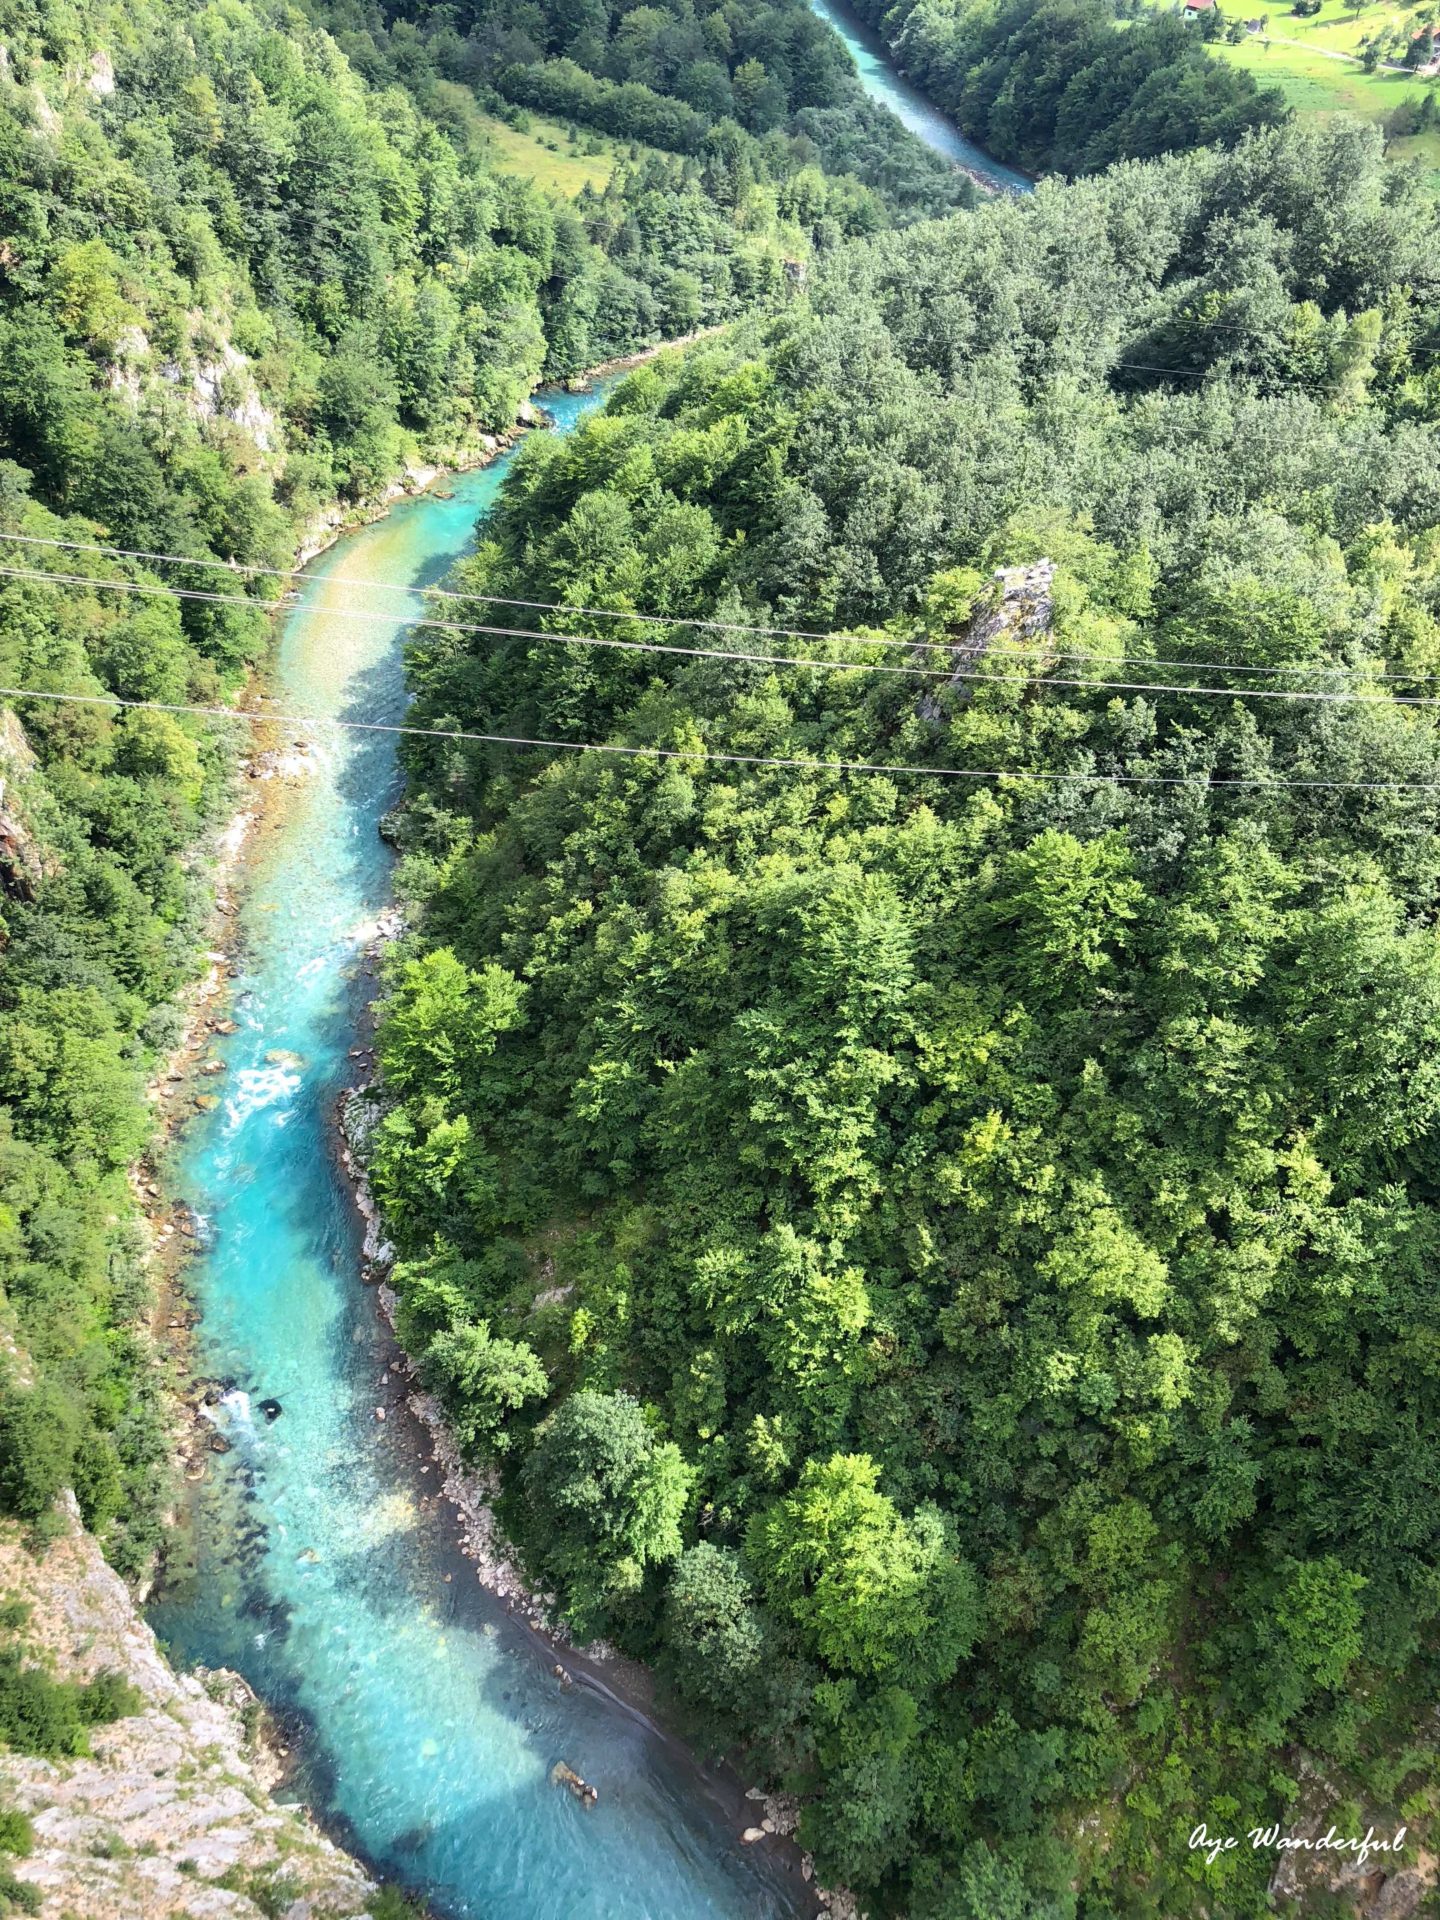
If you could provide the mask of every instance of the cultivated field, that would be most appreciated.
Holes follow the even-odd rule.
[[[1422,102],[1428,92],[1440,93],[1440,81],[1385,69],[1367,73],[1359,59],[1363,42],[1379,31],[1419,23],[1415,8],[1398,8],[1384,0],[1355,8],[1340,0],[1325,0],[1318,14],[1297,18],[1288,0],[1223,0],[1227,21],[1264,19],[1265,29],[1234,46],[1222,40],[1210,43],[1214,54],[1250,71],[1259,82],[1277,87],[1292,107],[1304,114],[1348,112],[1385,124],[1397,108]],[[1440,126],[1415,135],[1392,134],[1389,152],[1394,160],[1418,159],[1440,191]]]

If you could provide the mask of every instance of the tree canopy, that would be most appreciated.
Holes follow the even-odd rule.
[[[567,203],[500,168],[479,116],[432,59],[346,25],[340,8],[306,14],[280,0],[98,7],[50,0],[5,10],[0,68],[0,552],[13,572],[0,587],[0,680],[64,700],[18,699],[0,715],[0,1323],[7,1345],[0,1416],[0,1502],[33,1522],[67,1483],[118,1564],[138,1574],[154,1553],[166,1452],[145,1338],[144,1246],[126,1169],[151,1136],[145,1079],[179,1028],[172,997],[199,966],[208,883],[194,849],[221,811],[241,732],[169,711],[116,712],[106,700],[214,707],[234,695],[268,643],[275,578],[322,516],[365,509],[419,460],[471,460],[513,422],[536,382],[685,329],[784,302],[793,265],[882,225],[907,197],[823,166],[815,144],[778,130],[768,147],[717,109],[694,156],[631,146],[603,190]],[[479,1312],[450,1314],[422,1322],[430,1377],[467,1401],[466,1445],[503,1445],[508,1417],[546,1392],[544,1365]],[[418,963],[411,1022],[392,1025],[386,1063],[399,1086],[409,1070],[451,1096],[447,1065],[484,1048],[471,974],[439,959]],[[949,207],[966,195],[899,130],[892,147],[916,167],[911,211]],[[437,1169],[469,1164],[468,1204],[481,1209],[488,1175],[479,1142],[458,1122]],[[513,1017],[502,970],[490,969],[492,1027]],[[151,567],[94,551],[99,542],[180,559]]]
[[[1437,211],[1364,129],[1343,123],[1141,165],[865,243],[783,315],[640,370],[572,437],[527,447],[457,584],[488,620],[487,593],[595,608],[500,642],[429,632],[411,643],[410,674],[423,724],[663,750],[668,759],[411,741],[401,880],[419,921],[394,958],[386,1045],[401,1052],[375,1166],[406,1258],[464,1263],[466,1315],[534,1349],[549,1395],[506,1415],[507,1520],[580,1621],[657,1660],[691,1713],[800,1793],[821,1872],[895,1914],[1195,1915],[1257,1911],[1273,1861],[1247,1848],[1208,1864],[1184,1845],[1195,1823],[1294,1817],[1306,1778],[1415,1819],[1436,1759],[1423,1707],[1436,1677],[1434,1178],[1438,735],[1424,697],[1440,656]],[[664,1552],[635,1553],[615,1434],[640,1458],[673,1448]],[[455,1053],[419,1092],[403,1080],[424,966]],[[576,645],[585,634],[700,653]]]
[[[1101,0],[856,0],[856,12],[883,35],[906,72],[976,140],[997,156],[1036,171],[1097,172],[1119,160],[1154,157],[1201,146],[1232,146],[1245,132],[1280,122],[1288,112],[1278,89],[1261,89],[1250,73],[1209,56],[1206,32],[1178,14]],[[1221,25],[1218,7],[1202,19]]]

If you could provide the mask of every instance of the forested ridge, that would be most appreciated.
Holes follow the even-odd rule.
[[[590,0],[325,0],[325,11],[362,70],[456,78],[490,96],[688,153],[723,156],[729,167],[783,175],[808,154],[833,172],[852,173],[882,195],[893,218],[966,197],[964,178],[918,147],[893,116],[863,96],[841,39],[800,0],[678,0],[628,7]],[[1202,34],[1132,3],[1123,10],[1109,0],[857,0],[856,13],[882,34],[905,73],[989,153],[1035,172],[1092,173],[1116,161],[1234,142],[1247,130],[1278,123],[1288,112],[1280,94],[1208,55]]]
[[[669,760],[409,741],[411,797],[394,825],[416,929],[394,954],[378,1048],[387,1101],[371,1174],[399,1251],[400,1328],[473,1458],[499,1465],[506,1525],[576,1624],[652,1659],[695,1727],[800,1795],[820,1875],[914,1920],[1259,1913],[1276,1857],[1244,1844],[1208,1865],[1186,1836],[1276,1822],[1424,1832],[1433,1796],[1437,1609],[1436,1174],[1440,744],[1429,699],[1440,664],[1440,237],[1434,205],[1382,164],[1378,135],[1345,122],[1143,165],[863,244],[785,314],[640,370],[570,438],[527,445],[446,616],[496,621],[486,595],[613,610],[618,619],[532,614],[533,638],[418,635],[409,660],[420,725],[665,749]],[[546,633],[711,649],[708,658],[585,646]],[[872,773],[703,759],[703,753],[886,766]]]
[[[420,725],[663,750],[624,758],[417,740],[395,832],[412,929],[389,965],[372,1183],[398,1247],[399,1327],[472,1459],[500,1472],[504,1524],[573,1623],[653,1662],[686,1724],[796,1794],[822,1876],[912,1920],[1093,1920],[1264,1912],[1271,1856],[1190,1852],[1185,1835],[1311,1816],[1428,1831],[1436,1764],[1436,1105],[1440,602],[1440,244],[1436,209],[1359,126],[1266,128],[1274,107],[1157,24],[921,9],[970,93],[936,95],[1007,158],[1083,175],[1133,153],[1199,148],[931,221],[972,196],[874,115],[805,7],[489,6],[15,4],[0,11],[0,559],[35,564],[16,534],[188,556],[164,583],[211,586],[214,561],[281,567],[318,514],[370,502],[416,460],[472,457],[541,379],[702,322],[739,321],[723,337],[641,369],[571,438],[530,440],[449,609],[486,621],[498,598],[613,611],[620,619],[504,608],[518,639],[427,629],[409,654]],[[174,1033],[206,906],[194,847],[224,807],[229,750],[206,720],[17,697],[0,717],[0,1267],[4,1288],[0,1501],[39,1524],[64,1483],[126,1572],[152,1557],[164,1446],[142,1337],[146,1279],[125,1169],[148,1134],[142,1081]],[[163,583],[125,559],[66,553],[74,584],[0,583],[0,686],[188,705],[232,699],[265,646],[267,609],[110,591]],[[496,170],[456,87],[492,111],[550,110],[632,144],[609,187],[567,205]]]
[[[1076,174],[1097,171],[1124,158],[1147,158],[1209,144],[1231,145],[1247,130],[1278,122],[1287,113],[1280,92],[1258,86],[1251,75],[1210,57],[1202,30],[1176,13],[1163,15],[1105,0],[852,0],[857,14],[883,35],[905,72],[991,153],[1027,168]]]
[[[73,576],[67,585],[11,576],[0,582],[0,684],[58,694],[207,705],[231,699],[266,648],[274,583],[226,578],[231,602],[166,599],[163,587],[215,588],[215,562],[283,568],[317,520],[373,501],[418,460],[470,458],[513,421],[537,379],[784,296],[784,263],[885,221],[882,200],[780,142],[773,174],[756,155],[718,191],[700,163],[637,148],[586,215],[504,172],[430,86],[394,74],[372,86],[323,27],[279,0],[159,8],[144,1],[108,6],[0,5],[0,560]],[[202,719],[17,699],[0,714],[0,1252],[7,1347],[0,1425],[0,1500],[34,1520],[67,1481],[118,1565],[139,1574],[154,1553],[165,1449],[144,1337],[143,1242],[125,1172],[150,1130],[143,1080],[179,1029],[172,999],[197,966],[209,876],[191,851],[223,808],[235,743]],[[191,557],[193,568],[152,568],[5,536]]]
[[[412,87],[442,76],[476,89],[479,97],[563,115],[574,122],[700,158],[723,178],[781,180],[817,163],[836,175],[852,174],[882,195],[892,214],[939,211],[972,198],[965,180],[864,94],[842,42],[801,0],[668,0],[666,5],[612,5],[609,0],[444,0],[323,0],[323,13],[362,72],[401,74]]]

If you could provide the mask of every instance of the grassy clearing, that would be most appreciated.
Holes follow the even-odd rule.
[[[1311,46],[1358,56],[1361,42],[1383,27],[1400,28],[1415,11],[1384,3],[1366,5],[1356,10],[1341,0],[1324,0],[1319,13],[1302,19],[1292,13],[1290,0],[1235,0],[1235,8],[1245,19],[1264,18],[1273,34]]]
[[[1335,60],[1316,49],[1279,44],[1257,35],[1238,45],[1211,43],[1215,54],[1249,70],[1261,84],[1275,85],[1298,114],[1352,113],[1384,124],[1394,109],[1408,101],[1418,103],[1437,83],[1383,70],[1368,74],[1359,64]],[[1432,130],[1418,136],[1393,139],[1388,152],[1394,160],[1417,160],[1426,168],[1436,189],[1440,191],[1440,131]],[[1279,6],[1270,10],[1289,25],[1301,26]]]
[[[1359,62],[1362,43],[1378,34],[1408,33],[1431,16],[1429,8],[1377,0],[1355,8],[1343,0],[1324,0],[1318,14],[1297,18],[1290,0],[1222,0],[1227,20],[1264,20],[1265,29],[1234,46],[1222,40],[1209,43],[1212,53],[1250,71],[1261,84],[1276,87],[1298,114],[1319,115],[1347,112],[1384,125],[1397,107],[1422,102],[1428,93],[1440,93],[1440,81],[1384,69],[1369,74]],[[1386,153],[1394,161],[1416,160],[1425,168],[1433,190],[1440,194],[1440,130],[1432,129],[1417,136],[1392,137]],[[1171,0],[1157,0],[1157,10],[1173,11]]]
[[[603,136],[586,131],[579,135],[579,144],[572,144],[568,125],[536,114],[528,115],[529,127],[525,132],[483,112],[468,89],[456,83],[440,81],[436,87],[446,107],[475,143],[489,150],[497,167],[533,181],[536,185],[571,199],[587,185],[598,190],[607,184],[615,168],[619,146]]]

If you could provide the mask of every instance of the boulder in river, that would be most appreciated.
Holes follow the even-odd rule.
[[[583,1806],[590,1808],[598,1801],[598,1790],[587,1782],[564,1761],[558,1761],[551,1770],[550,1779],[552,1784],[566,1786]]]

